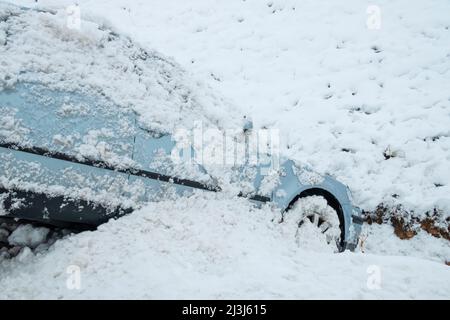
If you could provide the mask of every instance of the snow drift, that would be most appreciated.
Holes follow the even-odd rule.
[[[34,255],[28,250],[23,251],[16,259],[0,263],[0,298],[41,298],[64,299],[89,298],[202,299],[248,299],[381,298],[450,298],[450,280],[448,267],[441,261],[430,261],[419,258],[390,255],[383,256],[371,254],[371,246],[367,246],[366,254],[352,253],[333,254],[332,247],[323,246],[323,239],[314,239],[318,234],[303,232],[296,241],[296,224],[279,223],[280,217],[277,211],[273,212],[269,206],[257,210],[245,199],[227,199],[215,193],[207,197],[193,197],[176,202],[168,201],[154,203],[133,214],[103,225],[96,232],[84,232],[56,242],[47,253]],[[376,234],[371,234],[367,241],[376,245],[376,250],[394,248],[400,248],[398,241],[389,235],[376,243]],[[72,285],[73,270],[79,271],[80,287]],[[372,283],[374,271],[379,272],[380,279]],[[414,249],[407,253],[414,256]]]

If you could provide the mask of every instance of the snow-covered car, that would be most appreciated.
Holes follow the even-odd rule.
[[[147,202],[167,198],[177,199],[201,190],[219,193],[223,188],[203,166],[193,161],[177,162],[173,156],[191,150],[191,146],[180,149],[169,125],[164,129],[164,119],[173,124],[171,117],[197,117],[190,91],[182,86],[176,65],[155,53],[151,53],[104,27],[92,24],[82,33],[66,29],[63,17],[55,13],[0,5],[0,54],[2,58],[0,88],[0,215],[15,218],[63,226],[95,226],[133,211]],[[311,196],[322,196],[338,217],[333,219],[312,210],[306,217],[325,232],[334,228],[339,230],[339,250],[355,249],[362,222],[360,210],[352,204],[349,189],[329,175],[318,175],[308,168],[281,158],[278,167],[267,174],[271,163],[234,166],[231,170],[238,181],[243,179],[250,187],[235,194],[248,198],[258,204],[270,202],[284,214],[294,207],[299,199]],[[197,116],[203,116],[201,109]]]

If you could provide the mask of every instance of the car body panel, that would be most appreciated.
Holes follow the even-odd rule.
[[[340,217],[343,229],[343,233],[342,245],[353,248],[356,246],[358,236],[361,230],[361,210],[351,204],[351,198],[349,188],[329,175],[319,175],[305,165],[300,167],[296,165],[294,161],[290,160],[283,160],[278,170],[271,172],[272,175],[276,175],[278,179],[270,190],[269,195],[266,191],[261,192],[261,187],[266,176],[261,172],[270,173],[269,168],[275,168],[276,164],[268,163],[262,168],[254,168],[253,184],[255,194],[266,196],[273,203],[284,212],[288,211],[290,207],[300,195],[308,196],[313,195],[323,196]]]
[[[66,92],[59,90],[51,90],[40,84],[30,83],[19,83],[12,89],[6,89],[0,92],[0,111],[3,116],[3,131],[9,130],[1,136],[4,141],[30,146],[37,146],[52,152],[59,152],[78,157],[85,155],[92,159],[121,164],[129,162],[132,156],[135,132],[135,115],[127,110],[115,106],[105,98],[74,92]],[[5,122],[8,117],[9,124]]]
[[[47,156],[16,150],[0,147],[0,183],[4,188],[11,189],[23,189],[29,191],[41,192],[56,195],[76,197],[86,200],[117,206],[124,201],[128,183],[129,174],[106,169],[84,164],[76,163]]]

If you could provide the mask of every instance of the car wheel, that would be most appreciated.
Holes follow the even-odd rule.
[[[322,196],[308,196],[303,198],[299,198],[290,208],[288,212],[286,212],[283,218],[284,222],[291,224],[295,227],[295,237],[298,244],[302,247],[314,244],[318,246],[325,245],[331,246],[340,250],[341,234],[340,221],[336,212],[327,202]]]

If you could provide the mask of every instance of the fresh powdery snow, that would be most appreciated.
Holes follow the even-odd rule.
[[[319,173],[330,173],[350,187],[355,205],[371,211],[379,204],[400,205],[420,215],[437,207],[448,217],[450,212],[450,3],[446,0],[417,1],[397,0],[362,1],[356,0],[297,1],[293,0],[198,0],[190,1],[168,0],[78,0],[82,20],[81,29],[68,31],[58,23],[64,22],[68,0],[16,0],[9,2],[26,6],[52,8],[58,12],[55,17],[28,21],[23,34],[24,51],[18,50],[16,61],[0,61],[0,70],[18,70],[19,74],[0,74],[0,85],[5,86],[21,78],[20,69],[31,57],[39,69],[48,62],[48,71],[59,72],[73,62],[74,67],[59,82],[50,76],[44,80],[49,86],[78,88],[77,77],[82,76],[87,87],[101,90],[117,103],[132,107],[143,116],[143,121],[169,131],[199,120],[225,128],[236,125],[244,115],[253,119],[255,128],[279,129],[282,155],[307,164]],[[14,259],[0,259],[0,298],[49,298],[62,299],[85,298],[350,298],[354,299],[387,298],[429,298],[450,299],[450,246],[448,240],[435,238],[422,231],[410,240],[398,240],[389,225],[363,225],[363,244],[353,252],[336,253],[332,244],[327,245],[324,236],[305,223],[298,232],[295,216],[286,216],[282,224],[280,213],[269,205],[257,209],[247,200],[230,196],[226,193],[210,194],[200,192],[189,198],[152,203],[128,216],[104,224],[95,231],[63,236],[46,251],[31,249],[47,236],[45,230],[22,226],[6,239],[25,246]],[[152,55],[167,61],[148,71],[142,85],[151,88],[167,68],[175,77],[168,90],[175,88],[191,97],[186,101],[169,100],[149,109],[147,103],[168,95],[164,88],[147,91],[131,85],[107,67],[128,64],[110,52],[107,61],[92,60],[89,68],[80,66],[84,47],[105,54],[97,44],[105,39],[97,25],[103,25],[136,41]],[[59,50],[75,37],[79,43],[80,52]],[[40,56],[48,50],[47,37],[59,39],[50,56]],[[0,22],[0,45],[8,43],[4,22]],[[14,119],[2,118],[0,122],[15,128]],[[44,34],[32,29],[37,24],[45,26]],[[34,53],[31,44],[42,41]],[[135,74],[124,71],[131,79]]]
[[[202,121],[224,127],[231,126],[221,123],[234,119],[233,115],[229,116],[225,110],[232,111],[232,107],[212,94],[211,90],[189,79],[181,67],[175,62],[152,50],[143,48],[133,43],[127,36],[120,36],[104,24],[83,20],[83,30],[79,31],[67,28],[66,23],[67,17],[65,11],[46,12],[22,11],[16,7],[2,5],[0,14],[0,30],[9,35],[4,45],[0,46],[0,53],[15,59],[2,59],[0,66],[0,91],[19,82],[42,83],[51,89],[82,92],[87,95],[100,95],[106,97],[117,106],[135,111],[139,116],[140,125],[155,131],[172,132],[179,127],[191,128],[195,121]],[[66,108],[65,112],[77,112]]]
[[[450,295],[450,283],[449,268],[441,261],[432,261],[414,256],[406,257],[397,252],[393,255],[371,253],[371,241],[388,249],[400,243],[390,233],[383,244],[371,235],[367,239],[366,253],[346,253],[334,254],[332,246],[324,246],[321,239],[312,240],[312,230],[305,228],[299,239],[295,240],[296,229],[292,223],[279,223],[280,216],[268,206],[256,210],[246,199],[225,198],[218,193],[193,197],[176,202],[166,201],[151,204],[147,207],[130,215],[103,225],[96,232],[84,232],[56,242],[47,253],[34,255],[27,250],[14,259],[2,262],[0,272],[0,298],[46,298],[61,299],[84,298],[180,298],[270,298],[274,299],[317,298],[441,298],[448,299]]]

